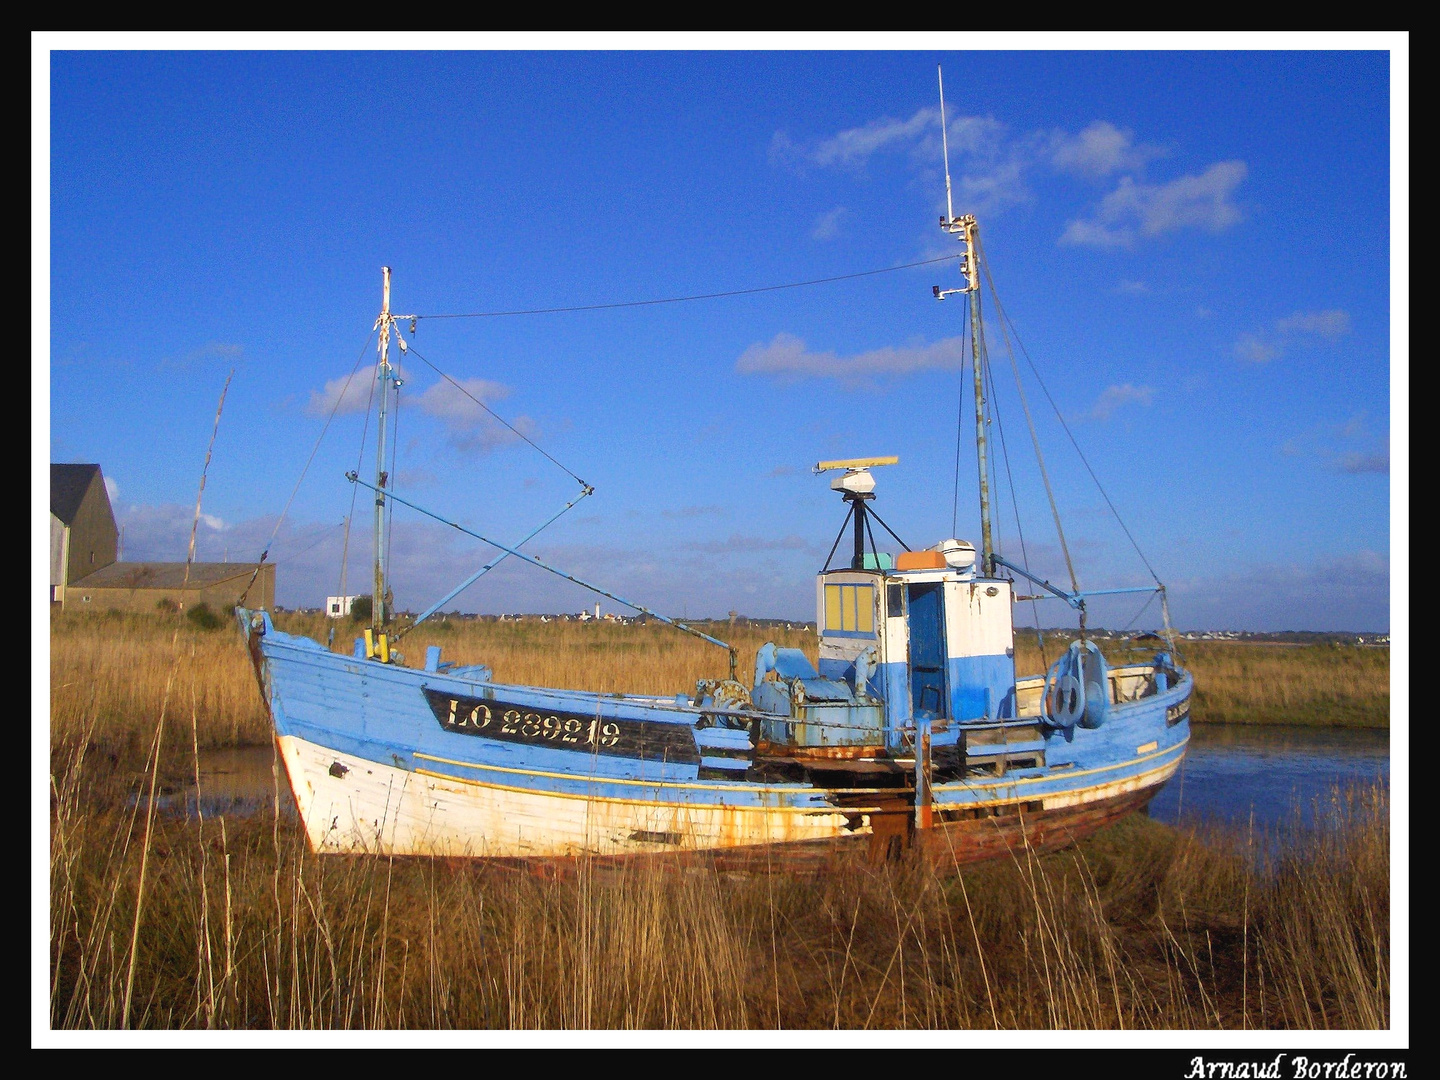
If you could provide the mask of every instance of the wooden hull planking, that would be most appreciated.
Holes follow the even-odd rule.
[[[619,865],[657,861],[678,866],[708,865],[720,870],[822,870],[834,860],[861,851],[873,859],[893,858],[914,847],[941,870],[1022,850],[1047,851],[1068,845],[1146,805],[1179,764],[1178,757],[1155,769],[1121,779],[1031,798],[1021,795],[961,808],[937,806],[931,829],[915,830],[913,809],[898,804],[897,792],[852,793],[860,802],[843,808],[723,805],[719,797],[700,804],[555,794],[499,783],[465,781],[418,767],[414,771],[348,756],[292,736],[278,736],[277,743],[311,850],[323,854],[374,854],[477,858],[562,866],[582,860]]]

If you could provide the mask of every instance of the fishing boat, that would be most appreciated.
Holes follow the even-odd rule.
[[[391,625],[384,543],[387,515],[396,503],[448,520],[396,494],[385,473],[387,402],[398,380],[387,350],[392,336],[406,349],[401,316],[390,311],[390,270],[385,267],[379,330],[377,458],[374,482],[346,476],[375,495],[375,561],[371,624],[349,653],[277,629],[268,611],[236,608],[308,843],[313,851],[554,861],[580,858],[704,860],[721,867],[820,865],[855,848],[883,860],[913,849],[943,865],[1066,845],[1147,804],[1186,754],[1193,679],[1177,662],[1164,586],[1086,591],[1058,586],[997,549],[991,522],[980,248],[976,220],[952,210],[940,225],[963,244],[960,287],[933,294],[967,296],[976,421],[980,546],[952,536],[914,551],[876,513],[876,469],[898,465],[894,456],[817,462],[845,507],[845,520],[815,583],[817,653],[765,644],[742,670],[737,651],[722,640],[567,574],[520,549],[446,521],[495,547],[500,555],[415,619],[418,625],[504,557],[529,562],[729,651],[729,675],[658,697],[506,684],[485,665],[455,666],[430,645],[421,664],[407,664],[396,646],[410,628]],[[1158,593],[1168,640],[1138,661],[1112,665],[1086,630],[1086,601],[1103,592]],[[1064,602],[1079,615],[1079,634],[1041,672],[1016,676],[1014,607],[1042,596]],[[874,523],[895,541],[891,551],[875,544]]]

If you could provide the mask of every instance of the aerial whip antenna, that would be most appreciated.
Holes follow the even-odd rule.
[[[951,179],[948,164],[948,144],[943,93],[943,71],[937,64],[937,77],[939,81],[940,109],[940,114],[947,200],[947,219],[954,221]]]

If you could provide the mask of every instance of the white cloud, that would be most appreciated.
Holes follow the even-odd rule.
[[[1350,331],[1350,319],[1348,313],[1338,309],[1316,312],[1298,312],[1288,317],[1276,320],[1271,329],[1241,334],[1234,347],[1235,356],[1242,360],[1257,363],[1266,363],[1283,355],[1286,347],[1297,338],[1312,337],[1335,339]]]
[[[673,519],[687,519],[710,516],[724,516],[727,512],[724,507],[717,505],[693,505],[672,509],[666,509],[662,511],[662,516]]]
[[[715,554],[742,554],[767,551],[797,551],[817,555],[824,550],[803,538],[794,534],[783,537],[758,537],[733,534],[728,539],[709,541],[691,541],[680,545],[686,550]]]
[[[1132,131],[1118,129],[1108,121],[1095,121],[1075,136],[1056,131],[1051,137],[1051,162],[1060,171],[1097,179],[1120,171],[1142,172],[1148,161],[1164,155],[1165,149],[1155,146],[1134,144]]]
[[[764,374],[789,379],[812,378],[833,378],[848,388],[858,388],[868,384],[877,376],[900,376],[926,370],[959,368],[964,352],[964,340],[960,336],[931,343],[896,347],[890,346],[842,358],[831,352],[811,352],[800,338],[782,331],[767,345],[755,344],[746,349],[736,363],[736,371],[743,374]]]
[[[357,371],[353,377],[348,379],[343,377],[326,381],[323,391],[313,391],[305,410],[310,415],[329,416],[333,409],[338,416],[365,412],[369,407],[374,378],[363,371]]]
[[[243,348],[239,344],[211,342],[190,351],[181,357],[166,357],[161,360],[159,366],[163,368],[184,368],[211,359],[235,361],[243,354]]]
[[[1276,330],[1283,334],[1312,334],[1329,338],[1339,337],[1349,332],[1351,319],[1346,311],[1337,309],[1317,312],[1298,312],[1291,316],[1277,321]]]
[[[1259,364],[1267,363],[1281,355],[1281,349],[1276,345],[1265,342],[1255,333],[1244,333],[1237,341],[1234,347],[1235,356],[1244,361]]]
[[[520,416],[510,421],[514,431],[500,422],[477,401],[487,406],[510,395],[510,388],[497,382],[477,378],[460,381],[458,386],[446,380],[434,384],[421,394],[415,402],[422,411],[441,420],[446,426],[452,445],[461,451],[486,453],[498,447],[518,440],[517,431],[530,438],[535,435],[536,425],[529,416]]]
[[[108,497],[112,505],[112,507],[118,503],[119,495],[119,491],[118,484],[112,476],[104,476],[104,483]]]
[[[1181,629],[1225,629],[1343,631],[1389,631],[1390,578],[1388,557],[1382,552],[1362,550],[1326,556],[1309,563],[1248,563],[1229,573],[1167,582],[1175,625]]]
[[[186,558],[192,526],[195,520],[194,506],[178,504],[140,505],[130,504],[117,508],[117,523],[125,529],[124,555],[128,561],[182,561]],[[222,551],[208,549],[206,539],[225,532],[233,554],[251,544],[254,550],[246,550],[243,558],[257,557],[264,541],[257,528],[254,536],[235,534],[223,519],[215,515],[202,512],[197,533],[197,560],[206,561],[221,558]]]
[[[1126,405],[1136,404],[1147,406],[1151,404],[1154,393],[1153,388],[1144,386],[1138,387],[1129,383],[1108,386],[1099,396],[1089,414],[1089,418],[1102,422],[1110,419],[1116,409]]]
[[[1070,221],[1061,238],[1062,243],[1111,248],[1132,246],[1140,238],[1150,238],[1185,228],[1201,228],[1217,232],[1242,220],[1241,211],[1230,199],[1247,174],[1247,167],[1243,161],[1234,160],[1214,163],[1201,174],[1184,176],[1163,184],[1142,183],[1129,176],[1123,177],[1116,188],[1101,201],[1090,220],[1078,219]]]
[[[873,154],[886,148],[909,147],[928,130],[939,126],[939,109],[932,107],[920,108],[909,120],[898,120],[887,117],[872,121],[860,127],[845,130],[830,138],[822,140],[805,153],[807,159],[817,165],[863,166]]]
[[[1032,197],[1024,178],[1027,162],[1017,155],[1002,161],[972,163],[963,170],[956,183],[958,203],[957,212],[992,215],[1006,206],[1028,202]]]
[[[846,207],[841,206],[833,209],[817,218],[811,232],[812,239],[821,240],[828,240],[833,239],[839,235],[839,223],[847,213]]]
[[[1039,135],[1017,140],[1008,139],[1006,126],[990,117],[960,116],[948,120],[947,135],[958,212],[990,214],[1004,206],[1026,201],[1031,197],[1024,181],[1025,170],[1039,157]],[[770,151],[771,161],[790,165],[863,169],[875,155],[884,152],[909,154],[912,161],[938,171],[943,163],[938,108],[925,107],[905,121],[887,117],[803,145],[794,143],[783,130],[773,136]],[[824,217],[817,224],[816,239],[830,238]]]
[[[1390,470],[1390,455],[1388,448],[1376,453],[1366,453],[1352,452],[1341,455],[1334,463],[1334,468],[1338,471],[1351,474],[1379,473],[1388,474]]]

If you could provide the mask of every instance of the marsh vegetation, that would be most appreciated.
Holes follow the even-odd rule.
[[[155,811],[151,796],[197,777],[204,748],[268,743],[269,727],[239,635],[161,617],[62,617],[52,621],[50,940],[52,1025],[91,1028],[519,1027],[1382,1028],[1389,1024],[1389,801],[1383,784],[1333,791],[1319,830],[1297,818],[1270,836],[1216,825],[1176,830],[1135,815],[1065,851],[959,868],[847,858],[816,875],[736,875],[653,862],[606,868],[580,860],[561,873],[466,861],[312,856],[285,806],[285,778],[277,775],[268,811],[242,816],[178,816]],[[597,690],[666,693],[725,673],[724,653],[661,627],[563,623],[463,622],[420,629],[400,647],[415,660],[439,643],[450,660],[489,663],[507,681],[568,684]],[[1227,643],[1186,653],[1193,667],[1224,687],[1289,663],[1296,672],[1323,665],[1294,648],[1241,659]],[[1332,696],[1363,712],[1379,709],[1380,681],[1372,674],[1290,692],[1302,703]],[[739,625],[732,636],[744,659],[771,634]],[[290,618],[281,627],[325,640],[328,624]],[[813,636],[798,629],[778,639],[813,651]]]

